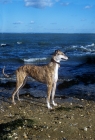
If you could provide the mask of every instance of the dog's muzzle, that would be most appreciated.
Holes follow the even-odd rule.
[[[68,59],[67,55],[66,57],[62,58],[60,58],[64,61],[68,60]]]

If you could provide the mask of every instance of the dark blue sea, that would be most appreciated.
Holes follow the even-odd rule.
[[[5,82],[9,80],[14,80],[15,82],[15,77],[14,75],[13,79],[9,79],[5,78],[2,74],[2,69],[5,65],[5,72],[8,73],[12,73],[20,66],[27,64],[43,65],[49,63],[51,56],[54,51],[58,49],[62,51],[69,57],[69,61],[61,61],[60,67],[59,70],[59,77],[58,86],[60,88],[57,88],[56,95],[66,95],[79,94],[80,92],[80,97],[82,93],[90,94],[94,94],[95,88],[94,80],[95,68],[95,34],[43,34],[38,33],[34,34],[27,34],[29,33],[23,34],[15,34],[1,33],[0,36],[0,81],[1,83]],[[30,92],[35,96],[45,96],[46,90],[46,89],[45,85],[39,83],[31,79],[31,88],[27,90]],[[64,85],[59,86],[59,85],[63,83]],[[32,86],[32,84],[36,85],[37,86]],[[41,94],[38,93],[43,93]]]

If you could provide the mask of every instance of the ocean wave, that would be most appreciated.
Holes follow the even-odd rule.
[[[23,43],[21,42],[17,41],[19,42],[6,43],[1,43],[0,45],[1,47],[12,46],[17,45],[15,44],[21,45]]]
[[[95,46],[95,44],[93,43],[89,45],[87,45],[87,47],[91,47]]]
[[[2,43],[0,45],[2,47],[8,46],[12,46],[10,44]]]
[[[47,60],[47,58],[31,58],[29,59],[24,59],[24,62],[29,62],[27,63],[36,62]]]
[[[17,44],[19,45],[23,43],[18,41]]]
[[[86,46],[81,45],[77,45],[67,46],[65,47],[65,51],[71,53],[85,53],[85,52],[89,53],[93,52],[91,53],[95,52],[95,44],[93,43],[90,45],[84,45]]]

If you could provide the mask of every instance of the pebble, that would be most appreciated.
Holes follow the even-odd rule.
[[[69,118],[72,120],[75,118],[72,116]]]
[[[84,115],[82,114],[79,116],[84,117]]]
[[[84,127],[84,131],[87,131],[87,127]]]
[[[40,130],[43,131],[43,129]]]
[[[10,134],[8,137],[9,139],[13,137],[11,136]]]
[[[45,128],[48,129],[48,126]]]
[[[21,126],[20,126],[17,128],[21,130]]]
[[[27,136],[25,132],[23,135],[23,136],[26,140],[27,138]]]
[[[48,139],[49,138],[52,136],[48,135]]]
[[[52,131],[56,131],[58,129],[56,128]]]
[[[37,128],[36,124],[34,127],[35,128]]]
[[[19,139],[17,138],[19,137],[15,137],[15,140]]]
[[[13,136],[17,136],[17,133],[13,133]]]

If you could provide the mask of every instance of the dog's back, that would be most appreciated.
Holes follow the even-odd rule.
[[[19,67],[16,71],[17,79],[20,75],[26,76],[24,77],[29,76],[38,81],[43,83],[47,83],[46,84],[51,81],[54,73],[54,67],[52,63],[52,62],[47,65],[41,66],[30,65],[26,65]],[[19,73],[19,76],[18,75]]]

